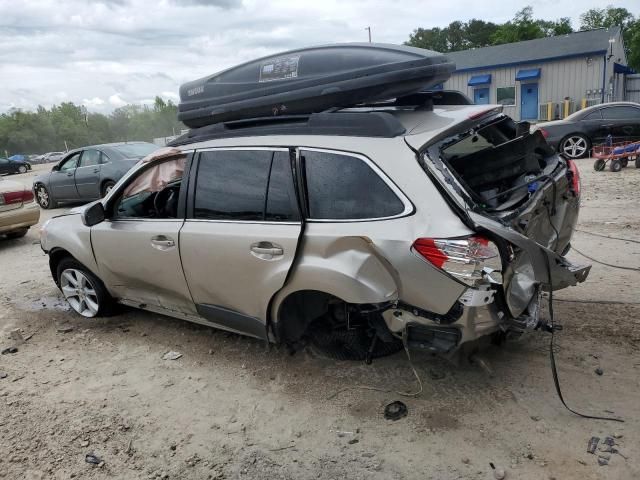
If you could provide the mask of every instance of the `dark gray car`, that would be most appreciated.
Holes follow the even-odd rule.
[[[62,160],[54,166],[50,172],[35,178],[33,186],[35,196],[40,206],[45,209],[56,208],[60,202],[85,202],[94,200],[104,197],[120,178],[142,158],[158,149],[157,145],[144,142],[127,142],[88,146],[68,152]]]

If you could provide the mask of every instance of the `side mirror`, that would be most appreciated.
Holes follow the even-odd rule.
[[[83,224],[90,227],[100,223],[105,220],[105,212],[104,207],[102,203],[98,201],[89,207],[83,212],[82,217]]]
[[[59,165],[55,165],[52,167],[52,171],[59,171],[59,167],[60,169]]]

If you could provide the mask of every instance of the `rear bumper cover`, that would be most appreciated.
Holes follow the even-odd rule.
[[[30,202],[17,209],[11,210],[4,212],[0,212],[0,234],[8,233],[13,231],[20,230],[24,228],[28,228],[38,223],[40,215],[40,210],[35,202]]]

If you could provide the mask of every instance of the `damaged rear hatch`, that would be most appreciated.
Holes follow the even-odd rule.
[[[468,227],[494,240],[501,252],[503,266],[501,279],[505,301],[513,318],[536,316],[540,288],[557,290],[585,281],[591,266],[572,265],[564,256],[570,248],[570,240],[578,218],[580,189],[579,174],[574,163],[561,157],[548,145],[540,132],[531,133],[528,122],[517,123],[501,112],[500,106],[480,110],[469,107],[470,115],[462,119],[446,130],[425,142],[423,135],[409,135],[405,138],[408,144],[417,151],[421,165]]]

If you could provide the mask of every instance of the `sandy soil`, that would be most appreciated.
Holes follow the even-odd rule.
[[[557,293],[556,318],[565,325],[556,345],[560,379],[570,405],[587,413],[620,415],[626,423],[582,419],[565,410],[555,394],[549,365],[548,334],[536,334],[484,353],[494,375],[474,366],[455,367],[423,354],[413,358],[425,390],[415,398],[350,386],[366,386],[401,392],[417,388],[403,352],[369,365],[329,361],[305,353],[292,356],[257,341],[132,309],[112,318],[87,321],[68,311],[50,277],[46,258],[39,248],[37,227],[23,239],[0,242],[0,347],[11,346],[10,332],[18,327],[24,336],[33,335],[15,354],[0,355],[0,382],[0,477],[15,479],[121,478],[240,479],[493,479],[491,464],[506,470],[507,479],[640,479],[640,302],[637,288],[640,272],[595,265],[586,284]],[[593,172],[590,160],[580,161],[584,194],[579,230],[640,241],[640,215],[637,205],[640,171],[630,167],[620,173]],[[640,268],[640,244],[578,231],[573,239],[576,249],[603,262]],[[597,456],[585,452],[589,438],[615,435],[620,454],[611,454],[608,466],[598,466]],[[408,404],[408,416],[396,422],[383,419],[384,405],[398,399]],[[160,357],[171,349],[184,354],[173,362]],[[86,463],[86,454],[99,456],[100,466]],[[30,184],[36,172],[13,177]],[[570,258],[582,263],[586,259],[574,250]],[[43,221],[58,211],[45,211]]]

